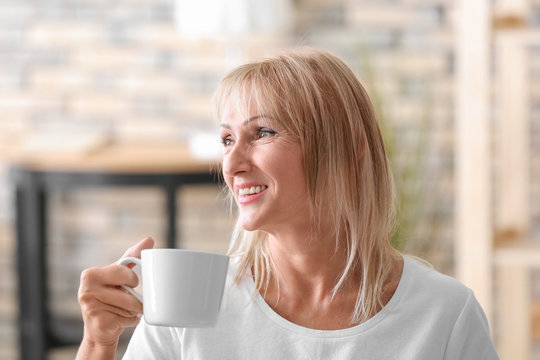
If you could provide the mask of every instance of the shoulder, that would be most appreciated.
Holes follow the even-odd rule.
[[[467,287],[453,277],[440,273],[431,267],[412,257],[404,256],[404,267],[402,279],[406,286],[406,297],[411,302],[415,302],[419,304],[429,304],[438,305],[438,307],[443,307],[448,310],[453,309],[458,311],[474,298],[472,290]]]
[[[407,324],[410,333],[414,338],[414,333],[421,338],[427,334],[431,334],[428,346],[443,349],[444,359],[498,359],[491,339],[487,319],[472,290],[450,276],[443,274],[411,257],[404,257],[404,268],[401,282],[398,288],[400,295],[396,307],[395,319],[400,319],[403,324]]]
[[[404,269],[402,277],[403,286],[398,307],[405,314],[408,320],[415,319],[424,326],[428,326],[434,331],[446,338],[451,336],[458,328],[479,329],[485,335],[485,339],[489,339],[489,329],[485,315],[472,290],[454,278],[443,274],[413,258],[405,257],[404,262]]]

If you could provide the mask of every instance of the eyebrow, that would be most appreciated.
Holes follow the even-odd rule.
[[[243,121],[242,125],[244,126],[253,121],[262,118],[267,118],[271,119],[270,117],[263,114],[259,114],[261,115],[256,115],[249,118]],[[225,123],[221,123],[220,126],[221,127],[229,129],[231,129],[231,126]]]

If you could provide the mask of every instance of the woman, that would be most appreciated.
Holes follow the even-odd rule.
[[[194,329],[155,327],[140,322],[124,358],[253,359],[497,359],[485,316],[471,291],[456,281],[401,255],[391,247],[389,240],[392,225],[393,203],[392,181],[380,132],[367,94],[350,69],[335,56],[313,49],[298,49],[277,57],[239,67],[224,79],[217,90],[215,102],[224,151],[222,170],[228,188],[238,207],[238,219],[230,249],[232,264],[218,324],[214,328]],[[112,359],[123,327],[136,325],[143,307],[117,285],[134,286],[138,282],[133,272],[121,265],[86,270],[83,274],[79,297],[85,323],[85,333],[78,358]],[[152,247],[154,242],[148,237],[125,254],[136,257],[142,249]]]

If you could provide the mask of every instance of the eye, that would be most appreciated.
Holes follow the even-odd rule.
[[[233,138],[232,140],[231,136],[228,136],[221,138],[220,141],[224,147],[227,147],[232,145],[233,143]]]
[[[275,135],[277,134],[277,132],[268,128],[258,128],[257,131],[257,138],[262,138]]]

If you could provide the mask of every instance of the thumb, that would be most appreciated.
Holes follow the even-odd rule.
[[[121,258],[130,257],[135,257],[140,258],[141,254],[141,251],[145,249],[149,249],[153,248],[155,243],[152,237],[145,237],[145,238],[136,244],[126,250],[126,251],[122,256]]]

